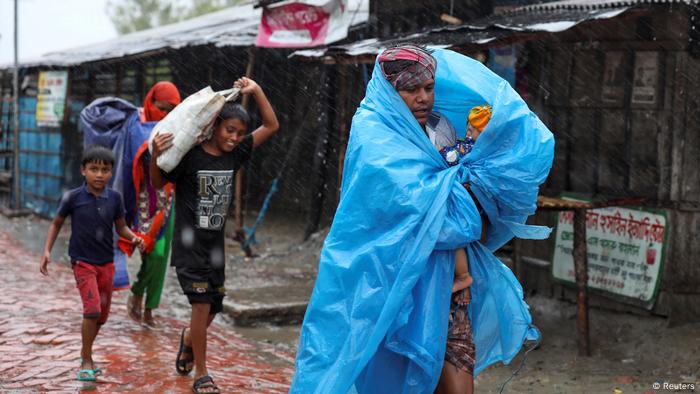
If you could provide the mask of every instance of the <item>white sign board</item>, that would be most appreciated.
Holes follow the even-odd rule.
[[[632,96],[631,100],[633,104],[644,104],[655,105],[657,101],[657,88],[659,72],[659,56],[658,52],[650,51],[641,51],[635,53],[635,60],[634,77],[632,91]]]
[[[634,209],[611,207],[587,211],[586,230],[588,261],[588,287],[605,291],[645,302],[651,302],[655,297],[660,275],[667,227],[665,215]],[[559,214],[553,260],[553,277],[568,282],[575,282],[575,271],[573,259],[573,211],[566,211]]]
[[[43,71],[39,73],[38,90],[36,113],[36,121],[38,126],[47,127],[59,127],[64,117],[65,103],[67,90],[68,76],[67,71]]]

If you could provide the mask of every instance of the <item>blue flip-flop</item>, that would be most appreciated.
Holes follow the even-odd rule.
[[[96,381],[95,372],[94,370],[88,369],[82,369],[78,371],[77,376],[77,380],[80,381]]]
[[[95,366],[95,368],[91,370],[87,369],[81,369],[78,373],[78,380],[85,381],[93,381],[97,379],[95,378],[94,378],[96,375],[100,375],[102,372],[101,368],[96,366],[93,361],[93,366]],[[93,379],[87,378],[80,379],[80,375],[83,373],[89,373],[85,371],[92,371],[91,377],[92,375]],[[83,364],[83,360],[81,357],[80,362],[81,367]]]

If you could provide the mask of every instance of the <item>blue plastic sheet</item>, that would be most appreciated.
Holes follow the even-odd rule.
[[[125,217],[127,223],[133,223],[136,215],[136,199],[132,171],[133,160],[136,152],[143,142],[147,140],[156,122],[151,122],[142,124],[139,119],[138,108],[124,100],[112,97],[104,97],[96,100],[82,110],[80,114],[79,128],[84,133],[83,142],[85,148],[94,145],[100,145],[111,149],[115,155],[115,164],[109,186],[121,193],[126,210]],[[126,257],[116,245],[118,237],[115,233],[115,272],[114,285],[115,289],[123,289],[129,287],[129,279],[126,264]]]
[[[133,187],[132,170],[133,159],[136,152],[143,142],[148,139],[155,122],[151,122],[142,124],[139,119],[138,108],[124,100],[112,97],[105,97],[94,101],[81,111],[79,127],[84,134],[84,146],[101,145],[110,148],[115,154],[115,163],[113,175],[110,181],[110,187],[122,193],[125,205],[127,223],[133,223],[135,214],[135,192]]]
[[[469,110],[476,105],[491,104],[493,108],[492,117],[470,154],[463,158],[463,166],[459,168],[461,181],[470,183],[472,190],[489,215],[490,223],[486,246],[495,251],[515,236],[527,239],[543,239],[549,236],[551,229],[539,226],[522,226],[528,216],[534,214],[539,187],[547,178],[554,155],[554,139],[552,134],[507,82],[476,61],[451,51],[440,50],[435,53],[438,63],[434,110],[448,117],[460,135],[466,132],[466,118]]]
[[[402,392],[431,393],[436,385],[443,365],[454,265],[454,249],[466,246],[474,279],[470,309],[477,355],[476,374],[495,361],[510,362],[527,338],[537,338],[521,289],[513,274],[490,252],[515,236],[538,239],[548,236],[550,229],[523,225],[528,215],[534,212],[538,187],[545,179],[552,163],[554,143],[552,135],[507,83],[476,61],[447,50],[437,50],[436,100],[434,110],[446,115],[461,134],[465,131],[467,114],[472,106],[488,103],[494,107],[492,119],[469,155],[457,166],[449,168],[392,86],[383,77],[377,64],[365,97],[353,119],[345,161],[340,204],[321,253],[318,276],[303,323],[291,393],[345,393],[352,389],[362,393]],[[477,243],[481,233],[481,217],[461,182],[470,182],[491,221],[486,246]]]

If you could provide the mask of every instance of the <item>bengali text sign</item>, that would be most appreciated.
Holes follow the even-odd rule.
[[[611,207],[587,211],[586,220],[586,230],[588,261],[588,286],[646,302],[652,301],[656,293],[667,229],[666,217],[662,214],[627,208]],[[575,272],[573,258],[573,211],[566,211],[559,213],[553,262],[553,274],[555,278],[570,282],[575,282]]]

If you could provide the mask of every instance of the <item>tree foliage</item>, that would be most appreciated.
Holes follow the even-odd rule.
[[[109,0],[106,7],[106,11],[115,27],[120,34],[125,34],[177,22],[220,10],[224,8],[248,2],[247,0],[125,0]]]

